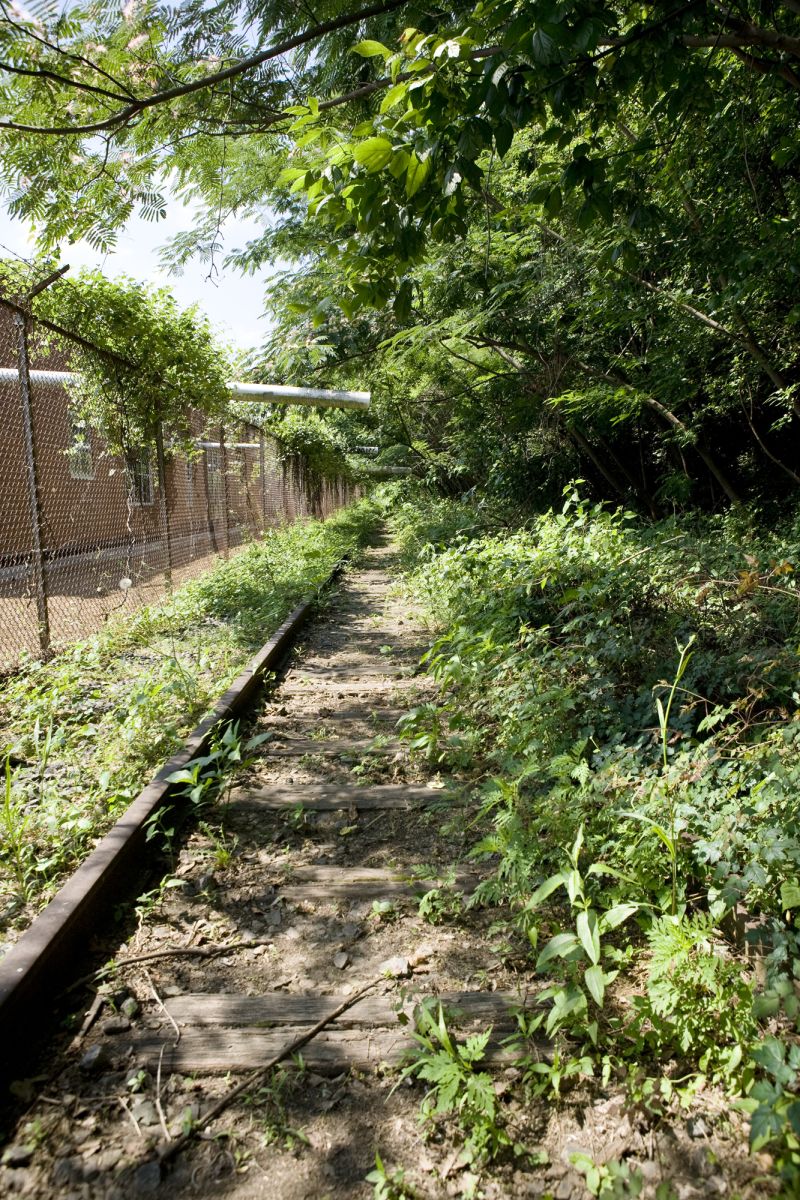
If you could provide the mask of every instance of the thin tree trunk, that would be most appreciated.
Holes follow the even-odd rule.
[[[726,475],[713,458],[705,449],[698,440],[693,443],[694,448],[731,502],[737,504],[742,502],[740,497]],[[691,438],[690,432],[685,424],[673,413],[653,397],[643,394],[643,402],[661,416],[667,424]]]
[[[568,432],[578,446],[594,465],[613,490],[619,494],[624,501],[628,501],[628,493],[620,480],[609,470],[596,453],[586,438],[577,426],[572,425],[567,427]]]

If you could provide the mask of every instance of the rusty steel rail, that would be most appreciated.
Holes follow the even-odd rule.
[[[0,1058],[0,1076],[7,1075],[23,1055],[29,1060],[32,1023],[52,1015],[53,1001],[77,978],[90,938],[105,929],[112,906],[123,898],[133,879],[146,868],[143,857],[148,822],[176,789],[168,777],[205,752],[219,724],[241,715],[254,697],[266,673],[279,668],[293,640],[312,612],[320,593],[338,579],[348,560],[343,558],[313,596],[300,603],[215,704],[210,714],[196,727],[179,750],[166,763],[0,962],[0,1023],[4,1036],[3,1054]]]

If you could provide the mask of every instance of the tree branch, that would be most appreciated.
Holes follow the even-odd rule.
[[[76,135],[94,133],[117,128],[149,109],[209,88],[245,73],[300,46],[343,28],[356,24],[365,19],[387,13],[403,6],[408,0],[387,0],[383,2],[320,24],[266,50],[242,60],[230,67],[199,79],[180,84],[132,102],[116,113],[100,121],[77,125],[43,127],[8,121],[0,121],[0,128],[20,132],[50,135]]]
[[[0,0],[0,6],[9,25],[20,33],[55,53],[88,67],[93,71],[102,76],[116,86],[125,99],[132,99],[133,95],[123,83],[115,78],[97,64],[82,55],[69,51],[39,35],[33,29],[21,24],[8,15],[8,9],[4,1]]]
[[[120,101],[127,101],[130,97],[119,93],[115,93],[91,84],[85,83],[47,69],[33,69],[17,66],[5,61],[0,60],[0,70],[21,76],[46,79],[65,84],[78,90]]]

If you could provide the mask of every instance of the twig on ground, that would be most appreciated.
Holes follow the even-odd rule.
[[[159,1120],[165,1139],[168,1144],[172,1139],[167,1124],[161,1100],[161,1074],[165,1045],[162,1045],[157,1068],[155,1100],[155,1105]]]
[[[146,967],[143,972],[146,978],[152,994],[157,1004],[174,1028],[176,1035],[174,1046],[177,1046],[181,1039],[181,1031],[174,1019],[166,1007],[154,984]]]
[[[101,992],[96,993],[83,1021],[80,1028],[75,1035],[69,1047],[70,1052],[77,1049],[92,1026],[97,1018],[107,998]]]
[[[250,941],[221,946],[203,947],[181,946],[116,960],[105,966],[76,980],[63,994],[67,994],[87,984],[100,980],[125,967],[171,957],[190,956],[204,958],[212,958],[242,950],[271,945],[271,941],[267,939],[257,939]]]

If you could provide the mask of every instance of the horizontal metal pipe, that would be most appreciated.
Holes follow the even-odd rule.
[[[78,376],[72,372],[47,371],[31,369],[29,375],[31,384],[42,385],[63,385],[77,382]],[[19,378],[18,370],[14,368],[0,368],[0,383],[17,383]]]
[[[279,404],[350,409],[366,409],[370,407],[371,394],[367,392],[344,391],[231,381],[228,385],[232,396],[257,397]],[[78,374],[70,372],[39,370],[30,370],[30,381],[34,386],[63,385],[78,382]],[[0,368],[0,383],[18,383],[17,368]]]
[[[252,449],[256,450],[260,449],[260,443],[234,442],[232,443],[226,442],[224,447],[228,450],[235,449]],[[221,443],[217,441],[197,441],[198,448],[205,449],[221,449]]]
[[[371,394],[367,392],[339,391],[314,388],[306,388],[278,385],[238,382],[231,382],[229,386],[233,395],[260,397],[277,403],[310,405],[316,407],[334,407],[356,409],[367,409],[370,405]]]
[[[359,471],[370,476],[387,478],[392,477],[404,477],[413,475],[414,471],[412,467],[394,466],[385,466],[374,464],[366,464],[358,466]]]

